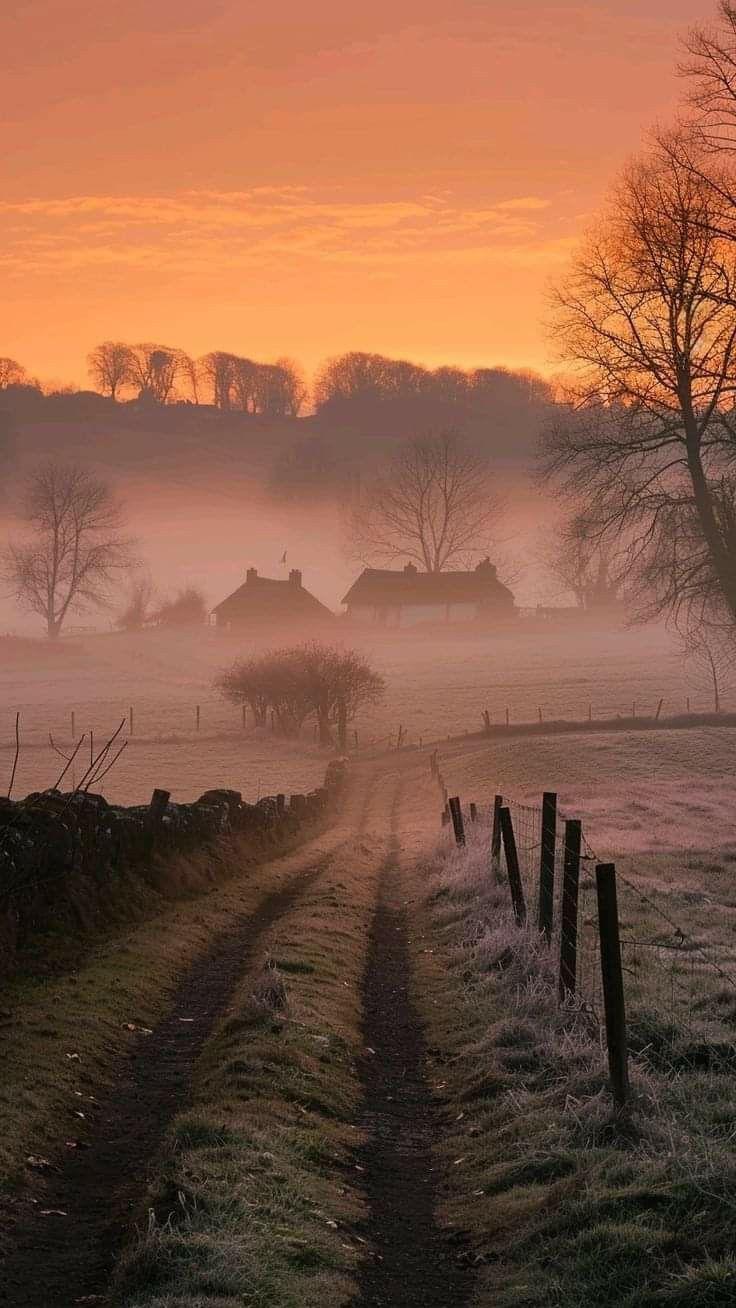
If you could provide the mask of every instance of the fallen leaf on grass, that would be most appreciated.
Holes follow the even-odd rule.
[[[65,1057],[70,1061],[81,1062],[80,1054],[76,1053],[66,1053]]]
[[[51,1164],[49,1160],[43,1156],[31,1154],[27,1158],[27,1165],[35,1169],[42,1170],[51,1167]]]
[[[51,1216],[55,1216],[66,1217],[68,1214],[64,1210],[56,1209],[39,1209],[39,1215],[44,1217]]]
[[[465,1161],[466,1161],[466,1156],[457,1159],[453,1161],[453,1166],[457,1166],[461,1164]]]

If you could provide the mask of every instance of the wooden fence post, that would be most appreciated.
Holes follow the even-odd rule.
[[[581,838],[581,824],[579,820],[572,819],[565,822],[563,876],[559,973],[559,997],[561,1004],[576,992],[577,966],[578,905]]]
[[[482,714],[483,718],[484,726],[486,733],[490,734],[491,728],[490,714],[488,709],[484,709]]]
[[[475,823],[477,820],[477,806],[475,802],[471,802],[469,807],[471,822]]]
[[[518,858],[518,854],[510,809],[502,805],[499,813],[500,827],[512,900],[514,915],[517,926],[523,926],[527,919],[527,911]]]
[[[664,702],[664,698],[660,698],[657,708],[655,716],[655,721],[659,721]]]
[[[553,792],[545,792],[543,796],[541,827],[541,846],[539,892],[539,909],[538,926],[548,945],[551,943],[554,909],[554,892],[557,810],[557,794]]]
[[[510,712],[508,706],[505,711],[506,726],[508,727],[510,724]]]
[[[132,737],[134,733],[134,710],[132,706],[129,709],[129,735]]]
[[[459,797],[453,797],[448,800],[453,826],[457,846],[463,846],[466,844],[462,809]]]
[[[245,703],[242,706],[242,729],[245,730],[247,722],[246,713],[247,711]]]
[[[73,709],[71,712],[71,738],[73,742],[76,737],[76,731],[75,712]]]
[[[276,805],[278,816],[283,816],[286,809],[286,796],[282,793],[276,794]]]
[[[501,844],[500,811],[503,804],[503,799],[502,795],[497,794],[494,798],[492,825],[491,850],[491,864],[492,868],[497,870],[499,865]]]
[[[200,706],[196,704],[196,730],[199,731],[200,729]]]
[[[601,864],[596,867],[596,876],[601,962],[609,1069],[614,1103],[618,1109],[625,1105],[629,1090],[628,1063],[625,1006],[619,926],[615,864]]]

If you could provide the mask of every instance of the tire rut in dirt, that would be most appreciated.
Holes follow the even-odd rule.
[[[149,1169],[170,1120],[187,1104],[194,1064],[271,926],[308,890],[334,856],[334,852],[302,869],[280,890],[270,895],[256,912],[220,934],[187,972],[173,994],[170,1011],[149,1037],[143,1037],[122,1067],[115,1089],[94,1109],[93,1128],[90,1149],[70,1153],[59,1173],[48,1178],[39,1207],[19,1219],[11,1235],[11,1249],[0,1271],[0,1301],[16,1308],[66,1308],[82,1302],[104,1304],[113,1267],[129,1233],[132,1218],[145,1195]],[[40,1210],[61,1210],[66,1216],[41,1216]]]
[[[363,1125],[370,1139],[361,1156],[370,1208],[369,1235],[376,1255],[364,1265],[356,1308],[462,1308],[469,1292],[468,1273],[461,1269],[434,1219],[435,1183],[431,1148],[436,1126],[434,1107],[423,1069],[425,1050],[423,1032],[409,993],[411,965],[405,909],[391,898],[398,874],[398,843],[394,834],[384,869],[371,936],[364,988],[364,1038],[367,1051],[363,1067],[365,1098]]]

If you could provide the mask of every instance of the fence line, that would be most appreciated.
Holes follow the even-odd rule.
[[[598,856],[578,820],[559,813],[554,793],[546,792],[539,807],[497,794],[493,806],[472,804],[480,821],[472,824],[475,840],[489,841],[489,871],[501,879],[508,878],[510,910],[518,927],[539,934],[558,963],[557,982],[559,1005],[586,1014],[606,1036],[612,1090],[616,1106],[622,1106],[628,1094],[626,1008],[633,1048],[642,1056],[701,1060],[721,1056],[724,1046],[733,1049],[733,1033],[719,1015],[725,996],[732,1012],[736,1001],[736,966],[732,971],[724,956],[733,957],[727,946],[717,950],[684,928],[641,887]],[[465,843],[463,807],[458,796],[452,798],[453,829],[458,845]],[[430,764],[447,804],[445,784],[436,752]],[[695,1043],[688,1049],[683,1048],[683,1037]]]

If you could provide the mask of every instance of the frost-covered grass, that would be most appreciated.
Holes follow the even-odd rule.
[[[49,730],[63,746],[70,740],[72,711],[77,735],[92,729],[99,740],[134,708],[134,736],[129,748],[107,780],[107,794],[123,803],[146,800],[155,784],[173,789],[176,798],[189,798],[212,785],[229,785],[254,798],[258,788],[273,789],[275,760],[285,789],[306,789],[316,779],[322,764],[310,729],[297,744],[287,745],[266,734],[243,730],[240,709],[224,702],[212,686],[217,671],[256,647],[255,640],[202,628],[173,633],[161,631],[72,636],[55,648],[40,640],[0,651],[0,773],[12,765],[15,712],[20,710],[23,745],[17,791],[49,784],[58,769],[48,741]],[[586,718],[590,704],[594,720],[628,714],[635,699],[639,714],[653,714],[662,695],[665,714],[683,712],[689,692],[693,709],[710,707],[688,683],[674,644],[661,631],[544,632],[520,624],[516,634],[466,632],[392,635],[357,630],[336,622],[333,639],[361,648],[387,680],[387,698],[356,721],[361,745],[390,738],[401,724],[409,745],[479,731],[485,708],[495,723],[503,722],[507,706],[514,722],[535,720],[540,707],[545,718]],[[606,735],[601,741],[509,741],[509,749],[529,758],[539,754],[549,766],[541,782],[565,785],[587,766],[587,776],[626,787],[631,759],[639,757],[652,778],[668,748]],[[262,636],[260,644],[300,642],[306,633],[298,629]],[[201,707],[200,732],[196,733],[196,705]],[[714,738],[714,770],[720,748]],[[675,753],[686,747],[671,740]]]
[[[354,1301],[356,1272],[365,1254],[364,1207],[352,1154],[361,1136],[355,1126],[362,1094],[356,1063],[361,1051],[361,982],[376,891],[378,860],[358,844],[334,861],[270,933],[271,965],[264,970],[260,962],[247,978],[198,1065],[191,1105],[172,1123],[149,1200],[149,1225],[118,1269],[116,1303],[128,1308],[238,1308],[339,1308]]]
[[[417,957],[423,972],[418,981],[432,1045],[443,1051],[442,1093],[455,1107],[440,1153],[447,1181],[442,1214],[448,1223],[470,1232],[471,1258],[479,1267],[473,1308],[589,1308],[729,1304],[736,1300],[734,1183],[736,1179],[736,1008],[719,1014],[720,1040],[711,1044],[710,1031],[675,1026],[655,986],[648,994],[645,977],[639,977],[632,999],[632,1032],[638,1056],[631,1058],[632,1096],[626,1111],[614,1112],[608,1088],[605,1051],[596,1012],[585,1006],[557,1007],[554,962],[532,929],[518,930],[510,916],[508,887],[489,870],[487,829],[474,828],[464,854],[445,839],[421,869],[430,949]],[[647,896],[680,909],[710,881],[710,906],[695,902],[694,934],[709,913],[712,943],[727,938],[733,926],[728,864],[683,859],[679,884],[676,864],[649,859]],[[652,930],[647,908],[634,920],[636,899],[630,899],[628,929]]]

